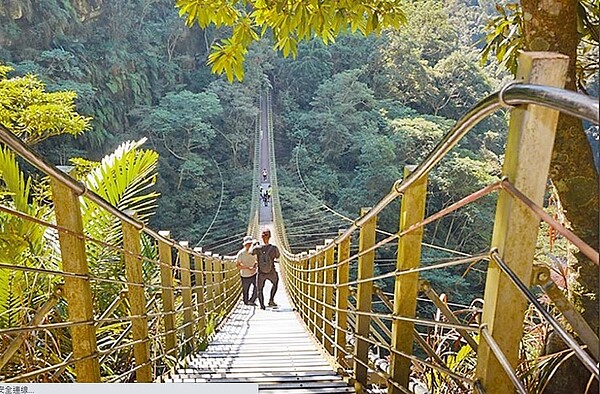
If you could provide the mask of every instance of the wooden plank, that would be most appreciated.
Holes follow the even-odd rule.
[[[280,308],[263,310],[244,305],[240,302],[235,306],[228,320],[213,337],[212,341],[204,352],[193,355],[188,359],[187,367],[178,369],[168,381],[179,382],[257,382],[261,393],[266,389],[277,393],[330,392],[341,393],[354,391],[334,370],[291,306],[285,292],[279,291],[275,300]]]

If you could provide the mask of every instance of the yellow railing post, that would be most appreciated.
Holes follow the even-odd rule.
[[[402,198],[399,225],[399,232],[422,220],[424,216],[427,190],[427,175],[424,175],[406,190]],[[420,275],[416,272],[410,274],[400,275],[395,278],[393,309],[394,316],[415,317]],[[398,242],[398,248],[396,270],[400,272],[418,267],[420,263],[423,228],[421,227],[401,237]],[[393,320],[392,325],[391,347],[395,350],[407,354],[412,354],[414,323],[398,320]],[[411,361],[392,351],[389,370],[392,380],[404,387],[408,388]],[[388,385],[388,393],[398,394],[402,392],[394,385]],[[404,179],[415,169],[411,166],[404,169]]]
[[[194,337],[194,322],[192,304],[191,274],[190,269],[190,255],[187,249],[189,245],[189,241],[181,241],[179,244],[187,250],[178,250],[181,274],[182,299],[184,322],[184,336],[187,344],[186,348],[190,350],[194,348],[193,335]]]
[[[325,282],[326,286],[324,290],[325,292],[324,300],[326,304],[324,314],[324,333],[325,331],[324,340],[325,348],[331,356],[334,354],[334,328],[333,324],[334,310],[333,311],[334,301],[333,289],[334,279],[334,272],[335,268],[331,267],[326,269],[325,273]],[[332,247],[325,252],[325,266],[330,266],[334,265],[334,248]],[[334,241],[330,239],[325,241],[326,246]]]
[[[316,320],[316,304],[315,300],[317,296],[316,292],[317,288],[315,284],[316,278],[316,272],[313,270],[316,266],[316,258],[314,254],[317,251],[311,250],[309,253],[308,265],[308,269],[312,270],[308,274],[308,281],[309,279],[308,290],[309,299],[308,306],[308,316],[309,328],[313,333],[315,336],[317,331],[315,322]]]
[[[557,111],[540,106],[526,106],[512,109],[506,148],[503,173],[521,192],[538,205],[542,205],[545,191],[558,116]],[[492,248],[496,248],[501,257],[526,286],[530,285],[533,261],[539,225],[539,219],[524,205],[514,201],[506,192],[500,191],[497,206],[492,239]],[[507,276],[503,275],[497,264],[490,261],[487,275],[482,320],[512,366],[517,367],[519,346],[521,339],[526,301]],[[516,80],[527,83],[559,87],[564,85],[569,57],[560,54],[540,52],[525,52],[520,55]],[[478,351],[476,375],[488,394],[503,393],[513,385],[486,342],[481,340]]]
[[[206,326],[205,298],[204,293],[205,292],[204,285],[205,287],[204,275],[203,258],[199,254],[203,249],[198,247],[193,250],[197,253],[194,257],[194,272],[195,282],[196,303],[198,318],[198,324],[197,328],[204,338]]]
[[[93,305],[90,282],[88,278],[74,277],[64,277],[65,284],[64,288],[68,306],[69,321],[73,323],[88,322],[70,327],[72,340],[73,354],[75,359],[87,358],[74,363],[78,382],[101,382],[98,358],[98,352],[94,322]],[[51,186],[55,209],[56,223],[60,228],[64,228],[75,234],[83,234],[83,225],[79,200],[75,192],[55,179],[51,177]],[[63,272],[85,276],[89,274],[84,240],[70,233],[59,230],[59,239]]]
[[[231,311],[235,305],[239,297],[234,297],[235,294],[239,295],[241,292],[241,281],[237,274],[237,270],[234,270],[235,266],[235,261],[227,259],[229,260],[223,260],[225,271],[226,269],[227,284],[225,289],[224,294],[228,301],[227,306],[227,312]]]
[[[346,334],[347,326],[347,314],[348,306],[349,288],[347,284],[349,280],[349,262],[341,264],[344,261],[348,260],[350,253],[350,236],[341,241],[338,246],[337,257],[337,263],[342,265],[338,265],[336,280],[337,287],[336,292],[336,333],[335,333],[337,345],[335,351],[337,362],[345,368],[348,368],[349,366],[345,357],[346,355],[345,351],[347,344]]]
[[[204,260],[205,265],[206,289],[206,312],[209,314],[215,312],[215,308],[214,285],[214,267],[213,260],[211,252],[206,252],[206,256],[207,256]]]
[[[316,310],[315,315],[315,335],[319,343],[324,344],[323,331],[323,319],[324,307],[322,303],[324,302],[324,290],[323,286],[324,280],[324,272],[321,268],[323,267],[324,263],[324,256],[322,252],[323,247],[319,244],[316,248],[317,254],[315,267],[319,269],[316,273],[316,286],[315,294],[316,298],[315,307]]]
[[[140,231],[130,224],[122,220],[123,243],[125,268],[128,285],[127,297],[130,305],[130,312],[132,316],[140,316],[132,319],[132,338],[134,342],[139,342],[134,345],[134,356],[136,367],[141,367],[136,372],[136,382],[150,383],[153,379],[152,372],[152,367],[150,363],[150,356],[148,332],[148,322],[146,306],[146,298],[144,289],[141,253],[141,242]],[[135,216],[134,212],[126,212],[131,216]]]
[[[300,273],[302,281],[301,294],[300,293],[302,316],[303,320],[307,323],[308,315],[308,284],[306,283],[309,279],[308,272],[305,271]],[[304,270],[308,269],[308,260],[306,252],[301,253],[300,268]]]
[[[217,254],[214,261],[213,267],[215,267],[217,282],[216,281],[217,288],[216,286],[217,295],[215,296],[218,300],[218,306],[224,311],[226,306],[224,305],[225,299],[225,270],[224,263],[221,256]]]
[[[162,240],[158,240],[161,281],[163,309],[164,316],[165,340],[165,345],[166,353],[171,355],[177,358],[177,337],[175,327],[174,284],[171,246]],[[160,231],[159,234],[167,239],[170,235],[170,231]]]
[[[356,339],[355,351],[354,372],[357,382],[366,388],[368,377],[368,360],[369,342],[359,337],[368,338],[370,330],[370,318],[372,299],[373,283],[371,280],[357,284],[357,312],[365,313],[368,315],[357,314],[356,321],[356,332],[358,336]],[[359,254],[375,245],[376,226],[377,216],[373,216],[360,228],[359,245]],[[374,270],[374,250],[361,255],[358,259],[358,272],[357,279],[359,280],[372,278]],[[365,215],[369,210],[369,208],[361,208],[361,216]]]

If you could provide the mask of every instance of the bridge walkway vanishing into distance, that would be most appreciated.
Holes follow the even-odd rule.
[[[598,381],[598,336],[554,282],[548,268],[535,265],[535,247],[541,220],[598,267],[598,253],[543,210],[544,196],[559,111],[598,124],[598,101],[563,89],[568,58],[555,53],[522,53],[516,82],[482,100],[461,118],[420,165],[405,169],[405,177],[391,185],[391,191],[371,208],[364,208],[335,239],[324,239],[315,249],[292,253],[282,216],[274,153],[273,130],[268,93],[261,96],[261,112],[256,131],[252,205],[247,233],[257,238],[262,227],[269,226],[282,253],[278,269],[281,275],[277,309],[261,310],[240,303],[241,284],[232,256],[221,256],[171,239],[168,231],[155,232],[136,218],[135,212],[122,212],[94,190],[48,163],[0,125],[0,141],[51,179],[53,212],[42,215],[25,205],[1,201],[0,218],[18,234],[43,234],[44,250],[56,259],[19,261],[6,259],[0,260],[0,301],[10,299],[14,306],[0,313],[0,381],[5,383],[70,381],[85,382],[255,382],[261,392],[302,393],[355,392],[421,393],[426,391],[495,393],[540,391],[536,384],[544,378],[535,367],[541,361],[519,348],[533,333],[522,325],[526,316],[550,330],[564,342],[567,350],[554,357],[577,359],[588,372],[590,388]],[[511,112],[504,163],[503,178],[426,217],[427,176],[453,147],[481,120],[502,108]],[[423,228],[469,204],[476,204],[492,192],[498,195],[490,252],[425,263],[421,258]],[[423,272],[486,264],[485,292],[466,308],[453,308],[420,276]],[[401,202],[398,231],[392,234],[378,229],[377,216],[400,197]],[[393,246],[397,256],[393,269],[374,271],[378,250]],[[114,231],[110,237],[94,237],[88,217],[109,221]],[[272,199],[266,207],[260,204],[257,189],[263,182],[273,187]],[[417,304],[425,301],[435,304],[436,318],[419,314]],[[95,266],[98,251],[112,262],[110,273]],[[16,242],[1,252],[25,253],[28,249]],[[386,278],[394,282],[394,292],[387,292],[377,285]],[[267,183],[262,180],[262,168],[268,169]],[[549,304],[539,303],[540,290]]]
[[[275,300],[277,307],[263,310],[258,307],[248,306],[239,301],[222,326],[215,334],[206,350],[193,356],[185,368],[176,369],[167,382],[249,382],[258,383],[260,393],[340,393],[356,391],[336,373],[325,357],[325,353],[320,350],[320,345],[311,338],[300,318],[290,303],[281,280]],[[270,186],[271,172],[267,170],[267,178],[263,179],[263,169],[272,168],[269,164],[271,147],[269,135],[272,129],[270,124],[269,97],[265,95],[260,97],[260,111],[257,160],[260,164],[258,182],[265,191]],[[258,223],[261,230],[267,228],[274,232],[273,224],[272,203],[258,200]],[[267,298],[272,284],[267,282],[263,290]],[[258,231],[254,229],[248,232],[257,235]],[[281,274],[281,269],[276,267],[277,271]]]

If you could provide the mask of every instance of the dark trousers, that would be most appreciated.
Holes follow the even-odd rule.
[[[248,277],[241,277],[242,283],[242,288],[243,300],[245,304],[249,303],[253,303],[256,299],[256,294],[257,288],[256,284],[257,278],[257,274],[252,275],[254,276]],[[252,285],[252,296],[249,296],[250,288]]]
[[[270,294],[270,301],[274,301],[274,298],[277,291],[278,284],[279,278],[277,273],[274,269],[269,273],[267,274],[259,272],[258,275],[257,287],[258,293],[258,297],[261,307],[265,307],[263,292],[263,290],[266,280],[269,280],[272,284],[272,288]]]

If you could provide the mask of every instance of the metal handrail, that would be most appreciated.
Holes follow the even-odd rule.
[[[600,107],[597,100],[568,90],[546,86],[525,84],[512,84],[499,92],[493,93],[479,102],[461,118],[457,122],[419,166],[404,179],[395,181],[391,191],[366,213],[354,221],[354,223],[340,235],[334,239],[333,243],[326,246],[324,250],[332,248],[378,214],[393,201],[440,162],[445,155],[476,125],[486,117],[507,105],[514,106],[526,104],[535,104],[558,110],[581,119],[587,120],[597,124],[600,123],[599,116]],[[294,254],[287,250],[282,250],[285,257],[291,260],[299,260],[299,254]]]
[[[295,296],[307,324],[324,336],[320,324],[328,324],[321,312],[322,307],[330,308],[337,312],[348,313],[350,309],[345,310],[323,303],[318,294],[324,288],[338,288],[342,283],[326,283],[315,277],[316,273],[342,266],[359,257],[372,252],[388,242],[440,218],[443,214],[437,213],[394,234],[385,239],[363,248],[353,255],[345,257],[337,262],[331,262],[313,267],[303,265],[311,258],[318,258],[348,239],[357,230],[374,218],[388,205],[431,171],[442,159],[472,128],[492,113],[500,109],[525,104],[533,104],[551,108],[576,117],[598,123],[599,119],[599,106],[597,101],[577,93],[557,88],[535,85],[509,84],[499,92],[489,96],[477,104],[457,122],[419,166],[414,169],[405,179],[396,181],[389,193],[363,215],[357,219],[334,240],[307,252],[294,254],[290,249],[283,248],[282,253],[288,265],[291,285],[294,291],[306,293],[301,296]],[[556,328],[561,336],[593,375],[598,379],[598,367],[592,359],[566,332],[552,317],[544,315],[552,326]],[[442,327],[463,331],[470,338],[468,331],[479,331],[485,338],[497,358],[502,359],[504,355],[485,327],[463,326],[437,322]],[[426,325],[430,323],[426,320],[393,314],[374,313],[373,310],[362,311],[353,310],[354,315],[394,321],[402,321]],[[394,271],[361,279],[347,280],[343,285],[359,285],[386,278],[423,271],[431,267],[420,267],[400,272]],[[502,266],[503,270],[522,292],[540,311],[545,312],[535,298],[511,272],[509,268]],[[560,232],[581,249],[597,264],[598,252],[589,247],[584,247],[577,237],[570,233]],[[518,391],[523,392],[524,388],[516,373],[504,357],[503,367]],[[506,189],[511,185],[502,180],[483,189]],[[541,219],[546,220],[546,216],[540,217],[541,207],[530,206]],[[376,345],[363,334],[362,340]],[[500,256],[492,254],[492,258],[500,265],[497,260]],[[359,360],[353,357],[361,365],[366,360]],[[473,196],[467,196],[463,200],[467,201]],[[463,205],[456,203],[457,208]],[[387,349],[395,353],[395,349]],[[320,290],[306,290],[316,288]],[[359,335],[354,333],[355,339]]]
[[[137,230],[145,233],[155,240],[163,243],[169,247],[196,257],[210,257],[210,253],[200,253],[169,238],[167,234],[145,227],[144,223],[131,216],[128,212],[124,212],[112,205],[103,198],[69,175],[64,173],[57,167],[45,160],[4,127],[0,124],[0,142],[4,143],[33,166],[73,191],[77,196],[85,197],[116,218]],[[109,322],[114,323],[125,323],[141,318],[150,318],[176,314],[195,309],[195,305],[164,313],[147,313],[143,315],[132,315],[116,318],[108,318],[104,315],[98,319],[89,321],[43,324],[37,324],[27,327],[12,328],[0,330],[1,334],[25,333],[42,329],[52,329],[72,327]],[[77,233],[54,224],[16,212],[9,212],[23,218],[58,230],[85,241],[91,241],[114,250],[136,257],[141,261],[151,261],[162,266],[167,266],[181,273],[192,274],[192,269],[173,266],[133,253],[118,246],[110,245],[103,241],[94,239],[83,234]],[[146,285],[118,279],[102,278],[89,274],[84,275],[52,270],[26,267],[3,264],[7,268],[28,271],[41,272],[68,277],[114,283],[148,289],[166,289],[175,290],[189,288],[184,286]],[[35,376],[49,371],[58,370],[65,366],[80,361],[69,358],[62,363],[48,368],[40,369],[9,378],[4,381],[11,381],[29,376]],[[229,311],[240,291],[233,291],[226,298],[222,299],[215,294],[206,295],[211,302],[219,302],[217,307]],[[152,335],[147,338],[121,345],[107,351],[100,351],[82,360],[113,352],[125,347],[129,347],[152,339]],[[178,332],[196,322],[190,322],[158,335],[159,338]],[[229,277],[233,269],[219,270],[223,275]],[[142,365],[125,372],[125,376],[142,367]],[[6,211],[13,211],[6,207],[2,208]],[[158,358],[163,358],[165,354],[161,354]],[[223,261],[228,259],[217,257]],[[230,283],[229,278],[225,283]]]

